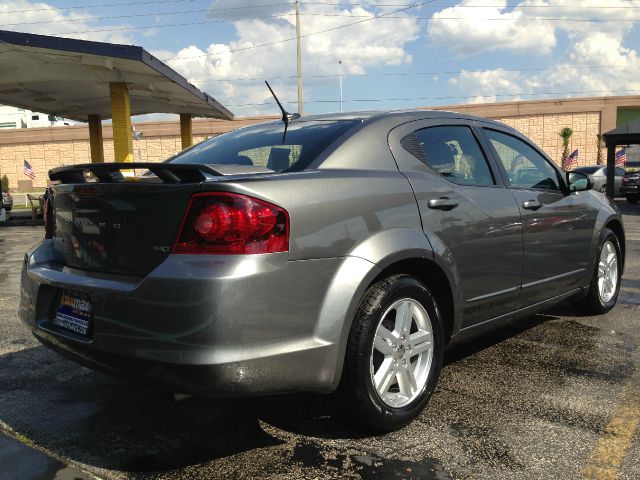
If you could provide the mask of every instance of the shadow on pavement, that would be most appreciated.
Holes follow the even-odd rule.
[[[617,200],[615,203],[623,215],[628,216],[636,216],[640,215],[640,203],[632,204],[629,203],[625,200]]]
[[[168,392],[132,384],[76,365],[42,346],[38,346],[0,356],[0,420],[32,442],[56,454],[97,468],[133,472],[149,472],[173,470],[284,443],[263,428],[263,422],[282,431],[284,436],[291,434],[327,439],[359,439],[374,436],[340,414],[338,394],[297,394],[247,399],[223,400],[192,398],[176,402]],[[445,364],[452,364],[557,317],[548,315],[538,315],[451,350],[445,354]]]

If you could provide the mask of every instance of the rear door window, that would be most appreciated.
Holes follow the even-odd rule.
[[[468,126],[461,125],[430,127],[418,130],[403,138],[401,142],[403,147],[449,181],[462,185],[475,185],[482,186],[495,185],[495,181],[485,157],[474,135]]]

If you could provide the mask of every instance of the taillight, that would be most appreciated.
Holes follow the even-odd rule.
[[[192,254],[250,254],[283,252],[288,251],[289,225],[288,213],[284,209],[258,199],[236,193],[216,192],[196,194],[192,196],[173,249],[173,253]]]

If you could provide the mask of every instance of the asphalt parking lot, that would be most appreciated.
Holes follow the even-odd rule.
[[[176,402],[167,394],[114,379],[79,366],[40,346],[17,320],[20,269],[25,249],[38,242],[43,230],[37,227],[0,227],[0,430],[0,479],[170,479],[317,479],[334,478],[365,479],[556,479],[592,478],[640,479],[640,348],[640,207],[620,202],[626,224],[628,257],[618,305],[604,317],[579,317],[567,303],[448,352],[438,390],[419,419],[399,432],[377,437],[359,430],[339,415],[334,396],[302,395],[226,401],[192,398]]]

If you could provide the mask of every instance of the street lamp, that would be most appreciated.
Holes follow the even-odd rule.
[[[342,61],[340,60],[338,61],[339,65],[339,78],[340,98],[340,112],[344,111],[343,110],[343,90],[342,69]]]

